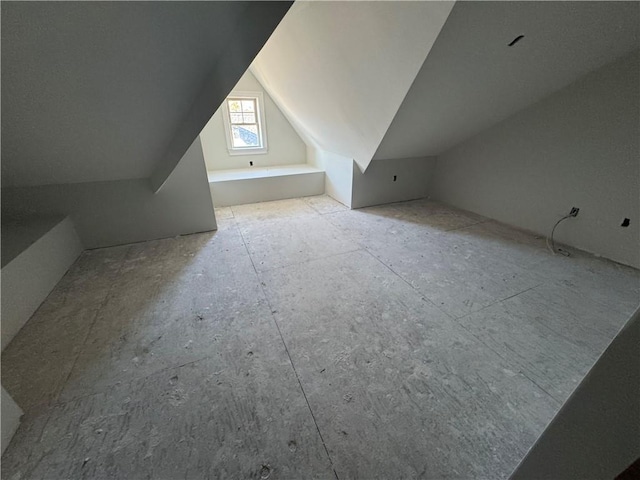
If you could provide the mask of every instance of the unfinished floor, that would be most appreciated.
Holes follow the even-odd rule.
[[[3,479],[121,478],[132,479],[232,478],[281,479],[320,478],[503,478],[508,476],[579,381],[637,306],[640,288],[640,272],[575,250],[570,257],[550,254],[544,240],[490,220],[426,200],[354,210],[323,196],[218,209],[219,231],[85,252],[2,355],[2,383],[27,413],[20,428],[2,459]]]

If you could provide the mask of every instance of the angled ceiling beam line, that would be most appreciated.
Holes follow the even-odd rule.
[[[235,30],[243,33],[230,40],[226,52],[217,63],[193,103],[187,115],[176,131],[165,152],[150,177],[151,188],[156,193],[160,190],[175,169],[183,155],[249,66],[293,2],[252,2],[240,17],[241,21]]]

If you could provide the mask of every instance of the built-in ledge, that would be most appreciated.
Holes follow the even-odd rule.
[[[52,217],[24,218],[10,222],[2,220],[2,262],[1,275],[2,289],[1,304],[2,314],[1,337],[3,350],[36,310],[80,254],[83,249],[70,217]]]
[[[325,175],[324,171],[307,164],[295,164],[297,165],[246,168],[229,170],[209,171],[208,177],[214,205],[218,207],[277,200],[307,196],[320,195],[324,193],[324,181]]]

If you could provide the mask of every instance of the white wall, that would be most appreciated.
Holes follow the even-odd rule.
[[[455,5],[376,152],[374,159],[414,158],[440,154],[577,80],[586,74],[638,48],[640,41],[640,2],[566,1],[461,1]],[[506,45],[519,34],[526,34],[522,40],[512,47]]]
[[[300,164],[306,163],[306,146],[296,132],[265,90],[248,69],[233,89],[237,91],[263,92],[266,123],[266,130],[268,141],[268,153],[252,155],[229,155],[228,153],[223,122],[224,109],[220,107],[211,118],[200,134],[207,171],[232,169],[249,167],[251,161],[254,167]]]
[[[316,148],[312,147],[308,147],[307,152],[307,156],[310,164],[325,171],[325,193],[346,206],[351,208],[352,197],[353,175],[353,167],[354,163],[352,159]]]
[[[28,246],[18,255],[1,268],[1,306],[2,312],[1,335],[1,346],[3,350],[41,304],[84,249],[69,218],[61,218],[52,228],[42,234],[38,240]],[[12,227],[3,225],[3,242],[7,232]]]
[[[200,141],[196,139],[159,193],[154,194],[147,179],[8,188],[2,188],[2,214],[4,219],[18,218],[35,214],[42,215],[62,214],[71,216],[82,242],[86,248],[96,248],[217,229]]]
[[[231,206],[309,196],[322,195],[325,191],[325,174],[321,171],[314,171],[310,169],[306,172],[280,172],[274,176],[265,176],[222,181],[210,182],[211,193],[215,207]]]
[[[352,208],[358,208],[375,205],[415,199],[427,197],[429,193],[429,187],[428,182],[432,175],[435,165],[435,157],[389,160],[373,160],[364,174],[357,168],[353,168],[353,177]]]
[[[1,405],[1,452],[3,453],[18,427],[20,422],[20,418],[23,412],[21,410],[2,386],[0,399]]]
[[[556,240],[640,268],[640,219],[639,196],[640,189],[639,132],[640,119],[639,64],[639,50],[585,76],[579,80],[439,156],[432,184],[433,197],[445,202],[547,236],[554,223],[574,206],[581,208],[578,217],[567,220],[556,229]],[[628,228],[619,226],[625,217],[632,219]]]
[[[252,71],[308,145],[355,160],[362,170],[366,169],[450,12],[454,2],[296,2],[279,25],[252,64]]]
[[[429,196],[429,182],[434,172],[436,157],[372,161],[366,171],[362,173],[357,165],[352,159],[311,147],[308,150],[309,163],[317,167],[325,170],[325,193],[338,201],[351,208],[356,208],[422,198]]]
[[[638,395],[640,388],[640,377],[638,373],[638,346],[640,342],[640,310],[637,310],[588,373],[510,477],[511,480],[597,479],[616,478],[640,456],[640,401]]]

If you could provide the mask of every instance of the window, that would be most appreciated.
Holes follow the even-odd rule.
[[[228,150],[230,155],[267,154],[267,142],[263,102],[263,96],[261,92],[233,92],[226,99],[224,103],[224,124]]]

